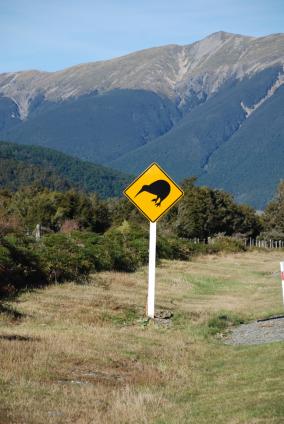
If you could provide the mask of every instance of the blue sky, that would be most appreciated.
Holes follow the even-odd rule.
[[[260,36],[275,33],[284,32],[284,0],[161,0],[52,0],[0,0],[0,72],[33,69],[52,71],[81,63],[111,58],[149,47],[168,44],[189,44],[208,35],[213,32],[221,30],[248,35]]]

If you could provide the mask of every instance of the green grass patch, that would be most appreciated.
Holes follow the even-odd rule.
[[[228,278],[214,277],[202,277],[188,276],[187,279],[192,287],[192,292],[196,295],[212,295],[233,290],[239,285],[239,282]]]
[[[111,323],[118,326],[122,326],[133,325],[140,317],[135,307],[130,307],[128,308],[126,307],[121,310],[115,313],[116,312],[109,313],[111,312],[104,311],[101,316],[102,321],[110,322]]]
[[[246,319],[243,317],[232,313],[228,311],[224,311],[217,314],[216,314],[210,318],[207,324],[208,332],[208,334],[213,335],[215,335],[223,332],[231,327],[240,325],[245,323]]]

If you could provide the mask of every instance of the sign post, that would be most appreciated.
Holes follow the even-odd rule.
[[[124,190],[125,195],[139,210],[150,222],[149,241],[149,260],[148,283],[147,314],[149,318],[154,318],[155,314],[155,275],[156,253],[156,223],[184,194],[180,188],[166,173],[158,164],[153,163]]]
[[[156,222],[152,223],[151,221],[150,223],[149,246],[149,259],[148,282],[148,288],[147,309],[147,313],[148,317],[153,318],[154,318],[155,292],[155,275],[156,253]]]
[[[284,262],[280,262],[281,279],[282,281],[282,289],[283,303],[284,305]]]

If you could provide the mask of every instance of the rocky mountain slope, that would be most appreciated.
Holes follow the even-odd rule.
[[[158,161],[175,177],[179,179],[195,174],[202,183],[227,189],[236,195],[237,199],[246,201],[261,208],[272,195],[272,190],[283,175],[281,167],[274,165],[280,158],[284,159],[284,131],[282,86],[284,82],[284,33],[263,37],[250,37],[222,32],[218,32],[198,42],[184,46],[172,45],[148,49],[108,61],[84,64],[53,73],[33,71],[0,74],[0,138],[19,143],[36,144],[56,148],[81,158],[113,166],[128,172],[139,172],[152,161]],[[222,160],[239,162],[238,155],[246,157],[247,168],[239,175],[234,166],[220,172]],[[260,172],[252,155],[256,147],[262,153],[265,164]],[[248,190],[246,182],[248,178],[258,185]],[[232,150],[232,159],[230,155],[230,146],[240,145]],[[255,140],[256,130],[263,136]],[[266,174],[271,167],[275,167],[275,172]],[[265,111],[265,120],[261,111]],[[260,178],[255,177],[262,172]]]
[[[27,118],[32,103],[39,95],[50,101],[63,101],[71,97],[80,96],[97,90],[102,91],[108,91],[119,88],[126,89],[144,89],[165,95],[175,99],[179,97],[184,100],[191,90],[197,93],[209,95],[217,90],[224,81],[233,76],[239,79],[250,74],[284,61],[284,34],[279,34],[258,38],[238,35],[222,32],[213,34],[201,41],[185,46],[172,45],[144,50],[118,58],[107,61],[84,64],[53,73],[34,71],[8,73],[0,75],[0,86],[1,94],[11,98],[18,106],[21,118]]]

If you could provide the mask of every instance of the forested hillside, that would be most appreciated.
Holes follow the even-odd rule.
[[[59,150],[76,156],[81,159],[103,164],[107,163],[145,144],[167,132],[178,118],[180,114],[174,104],[168,99],[148,91],[138,90],[117,90],[99,94],[95,92],[76,98],[71,98],[64,102],[42,102],[31,110],[29,118],[2,133],[5,139],[21,143],[44,146]]]
[[[106,167],[77,159],[51,149],[40,147],[20,145],[12,143],[0,142],[0,187],[14,190],[32,185],[37,185],[55,190],[65,190],[72,187],[80,190],[97,193],[103,197],[121,196],[123,190],[130,180],[130,177],[123,173]]]

